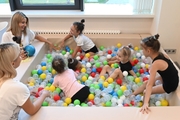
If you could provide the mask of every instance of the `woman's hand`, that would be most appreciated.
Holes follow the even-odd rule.
[[[48,42],[50,52],[52,52],[53,49],[56,50],[58,49],[50,42],[49,44]]]
[[[140,112],[144,113],[142,114],[147,113],[148,114],[150,112],[149,105],[147,104],[143,104],[143,105],[140,110]]]
[[[41,97],[42,95],[46,97],[50,97],[50,92],[47,90],[42,90],[40,94]]]
[[[27,52],[24,51],[22,47],[21,50],[20,55],[22,60],[25,60],[28,56],[27,57]]]

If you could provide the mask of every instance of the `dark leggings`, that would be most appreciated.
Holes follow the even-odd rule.
[[[75,102],[73,101],[77,99],[81,102],[80,103],[86,102],[85,101],[88,97],[90,93],[89,88],[88,86],[85,86],[79,90],[75,95],[73,95],[71,99],[72,99],[72,103]]]
[[[89,50],[85,51],[85,53],[91,52],[96,53],[98,52],[98,50],[96,46],[96,45]]]

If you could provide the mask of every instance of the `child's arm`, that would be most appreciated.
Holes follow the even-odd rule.
[[[80,46],[76,46],[76,47],[72,55],[72,58],[75,58],[77,53],[81,48]]]
[[[73,36],[71,34],[67,34],[69,35],[65,36],[65,38],[63,38],[59,46],[60,50],[64,45],[64,42]]]
[[[130,70],[129,73],[136,78],[137,77],[133,70]]]

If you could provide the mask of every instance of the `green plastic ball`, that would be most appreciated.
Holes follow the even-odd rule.
[[[46,101],[45,100],[42,104],[42,106],[48,106],[48,102]]]
[[[116,63],[114,63],[114,68],[118,68],[120,66]]]
[[[70,54],[71,54],[75,51],[72,50],[70,50]]]
[[[104,50],[104,46],[100,46],[100,50],[103,51]]]
[[[105,104],[106,107],[111,107],[112,103],[109,101],[108,100]]]
[[[66,54],[66,51],[64,50],[63,49],[61,53],[64,55]]]
[[[58,87],[54,90],[59,93],[61,92],[61,89]]]
[[[94,58],[94,60],[98,60],[99,56],[98,58],[98,55],[95,55]]]
[[[108,65],[108,63],[105,59],[103,62],[103,65]]]
[[[32,70],[31,74],[33,74],[31,75],[37,74],[37,70]]]
[[[98,62],[96,62],[95,65],[97,68],[100,67],[100,63]]]
[[[74,101],[74,105],[80,105],[80,101],[77,99],[75,100]]]
[[[46,56],[48,59],[53,56],[51,54],[47,54]]]
[[[123,94],[123,92],[120,88],[117,92],[118,96],[122,96]]]

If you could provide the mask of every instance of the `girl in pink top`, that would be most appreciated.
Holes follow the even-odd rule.
[[[81,103],[85,101],[90,93],[89,91],[89,87],[81,84],[77,81],[76,76],[77,75],[72,69],[68,69],[67,70],[66,65],[63,59],[59,56],[55,56],[52,62],[52,66],[54,70],[56,70],[58,74],[54,77],[54,80],[53,85],[62,89],[65,94],[65,96],[71,98],[73,103],[74,101],[74,100],[78,99]]]

